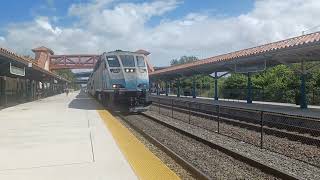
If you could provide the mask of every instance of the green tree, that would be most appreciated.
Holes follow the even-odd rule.
[[[247,77],[242,74],[231,74],[231,76],[230,76],[224,81],[223,88],[226,89],[241,89],[246,88],[247,82]]]
[[[196,57],[194,56],[182,56],[178,59],[172,59],[170,63],[171,65],[172,66],[182,64],[188,63],[200,60]]]
[[[246,95],[246,93],[245,89],[247,85],[247,79],[245,75],[241,74],[230,74],[232,75],[226,78],[225,79],[222,85],[222,90],[220,90],[222,98],[240,99],[244,99]]]
[[[253,74],[252,79],[252,84],[254,99],[269,101],[294,103],[296,99],[299,94],[299,83],[300,85],[299,77],[293,70],[284,65],[280,65],[267,69],[266,71]],[[223,86],[224,91],[228,94],[224,94],[230,98],[240,98],[242,99],[246,97],[247,89],[247,77],[242,74],[232,74],[230,77],[226,78],[222,86]]]
[[[71,81],[75,80],[75,76],[73,72],[69,69],[62,69],[60,70],[56,70],[53,72],[60,76],[70,81]]]
[[[70,88],[77,90],[80,88],[80,85],[75,83],[76,79],[76,78],[73,72],[69,69],[62,69],[60,70],[55,70],[54,73],[70,81],[71,82],[70,84]]]
[[[296,98],[298,95],[299,82],[299,78],[297,74],[295,74],[293,70],[288,67],[284,65],[279,65],[268,69],[264,72],[259,73],[254,76],[253,79],[253,83],[255,87],[262,88],[264,89],[264,95],[267,101],[286,102],[294,103]]]

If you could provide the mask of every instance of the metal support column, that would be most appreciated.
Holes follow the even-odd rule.
[[[24,79],[25,81],[24,82],[25,90],[24,88],[25,92],[23,93],[25,93],[24,98],[25,102],[28,102],[28,89],[29,91],[28,86],[28,79]]]
[[[3,91],[3,77],[0,77],[0,106],[2,106],[4,100]]]
[[[165,81],[165,93],[167,97],[168,95],[168,83],[169,82]]]
[[[4,105],[4,100],[3,85],[3,77],[0,77],[0,107],[1,107],[3,103]]]
[[[27,96],[27,101],[31,101],[32,97],[32,81],[30,79],[26,79],[26,83],[27,81],[26,86],[26,91],[27,93],[26,98]]]
[[[7,103],[6,87],[6,77],[4,76],[5,77],[0,77],[0,84],[1,82],[0,87],[0,105],[6,107]]]
[[[51,89],[50,96],[51,96],[55,95],[54,90],[54,79],[51,79],[50,86],[50,91]]]
[[[180,97],[180,78],[178,78],[177,83],[177,97]]]
[[[248,79],[247,90],[247,103],[252,103],[252,88],[251,75],[249,71],[247,74]]]
[[[160,95],[160,84],[158,82],[156,85],[156,94],[159,95]]]
[[[195,77],[193,77],[192,80],[192,94],[193,98],[196,98],[196,84]]]
[[[214,100],[218,100],[218,77],[217,72],[215,72],[214,87]]]
[[[306,70],[305,63],[303,60],[301,63],[301,71],[302,69],[301,78],[301,85],[300,89],[301,93],[300,108],[302,109],[306,109],[307,107],[306,89],[306,74],[307,76]]]
[[[36,81],[32,80],[32,100],[35,100],[36,98],[37,88]]]

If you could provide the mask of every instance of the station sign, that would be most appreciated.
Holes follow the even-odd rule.
[[[14,66],[10,63],[10,73],[18,76],[25,76],[25,68],[21,68]]]
[[[256,72],[260,72],[265,70],[266,68],[266,61],[264,60],[260,61],[252,62],[251,63],[245,64],[235,64],[235,72],[238,73],[243,73]]]

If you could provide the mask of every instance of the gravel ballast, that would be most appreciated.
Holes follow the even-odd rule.
[[[308,162],[314,165],[320,166],[320,150],[319,145],[313,144],[307,144],[302,142],[298,140],[293,140],[289,139],[285,136],[281,137],[271,134],[264,133],[263,140],[263,148],[294,158],[303,161]],[[244,127],[241,127],[226,123],[222,121],[220,123],[220,134],[225,135],[260,147],[261,139],[261,135],[260,130],[256,130]],[[218,130],[218,122],[211,119],[203,118],[199,116],[190,116],[190,122],[189,119],[189,115],[181,112],[174,111],[174,117],[177,121],[180,120],[187,123],[203,128],[210,131],[217,132]],[[171,118],[172,113],[170,109],[162,108],[160,110],[161,115],[170,116]],[[157,107],[153,107],[154,113],[159,113]],[[318,138],[317,136],[313,138]]]
[[[252,167],[242,162],[231,157],[224,153],[212,148],[193,139],[183,135],[171,129],[157,123],[143,116],[139,115],[130,115],[125,118],[148,134],[155,138],[159,141],[184,158],[211,177],[215,179],[274,179],[276,178],[265,173],[254,167]]]
[[[136,138],[138,138],[140,142],[141,142],[154,154],[164,163],[173,171],[182,179],[194,180],[195,178],[186,170],[177,163],[169,156],[160,149],[151,143],[147,140],[139,133],[132,129],[129,124],[128,124],[115,114],[113,115],[127,128],[134,134]]]
[[[320,179],[320,169],[316,167],[288,157],[283,155],[259,148],[250,144],[239,141],[204,129],[178,120],[176,120],[166,116],[160,115],[156,112],[149,111],[145,114],[152,116],[178,128],[182,129],[197,136],[207,140],[213,143],[232,150],[247,156],[260,162],[268,165],[280,170],[296,176],[302,179]]]

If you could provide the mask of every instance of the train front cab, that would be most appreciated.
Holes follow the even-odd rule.
[[[132,112],[137,112],[146,111],[151,103],[149,100],[149,97],[147,89],[149,84],[148,73],[145,60],[145,56],[138,54],[126,53],[122,53],[119,55],[106,55],[106,60],[108,67],[108,72],[110,82],[107,85],[107,90],[109,94],[107,98],[109,99],[109,103],[113,102],[113,105],[117,105]]]

